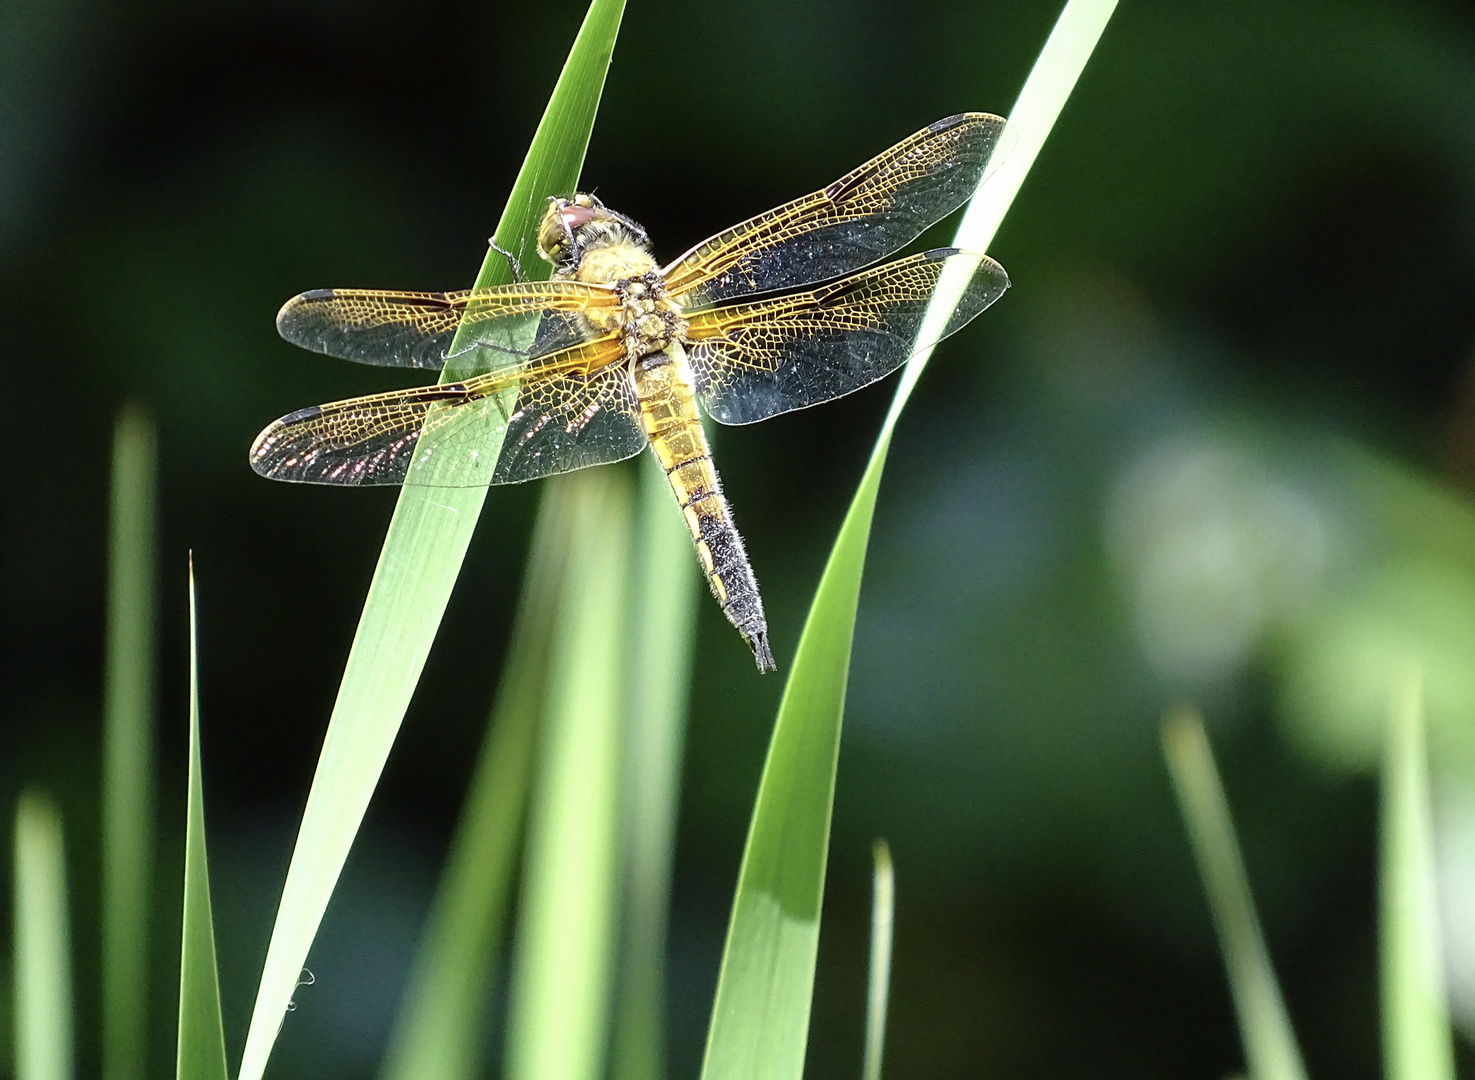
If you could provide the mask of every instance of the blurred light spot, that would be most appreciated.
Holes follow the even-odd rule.
[[[1475,716],[1475,581],[1466,570],[1431,557],[1407,558],[1371,566],[1321,606],[1288,644],[1284,686],[1285,713],[1305,747],[1329,764],[1351,769],[1371,768],[1380,761],[1383,731],[1397,678],[1412,663],[1424,672],[1433,768],[1440,774],[1475,765],[1475,732],[1469,720]]]
[[[1111,553],[1127,582],[1136,630],[1144,654],[1159,674],[1170,681],[1203,684],[1235,675],[1274,622],[1300,613],[1317,592],[1327,564],[1327,527],[1319,506],[1241,445],[1204,436],[1173,439],[1159,444],[1131,465],[1114,489],[1108,508],[1107,529]]]

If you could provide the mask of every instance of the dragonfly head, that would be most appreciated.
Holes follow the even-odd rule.
[[[643,249],[649,249],[649,239],[643,228],[628,217],[610,210],[593,195],[580,193],[569,199],[550,197],[538,233],[538,253],[562,275],[572,275],[588,248],[618,244],[633,244]]]

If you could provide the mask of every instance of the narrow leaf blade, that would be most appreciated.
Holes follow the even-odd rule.
[[[307,954],[421,672],[485,500],[486,490],[409,486],[402,491],[369,590],[307,802],[266,959],[241,1066],[241,1080],[260,1080]],[[576,187],[622,13],[624,0],[593,0],[530,148],[495,235],[505,250],[523,249],[542,212],[544,197]],[[475,284],[478,288],[510,280],[510,269],[502,255],[490,250]]]
[[[176,1074],[177,1080],[227,1080],[227,1071],[206,849],[199,733],[198,634],[195,582],[192,561],[189,574],[190,634],[190,717],[187,816]]]
[[[825,570],[786,685],[756,801],[732,913],[703,1069],[703,1080],[725,1080],[756,1076],[799,1079],[804,1059],[839,738],[854,618],[868,533],[868,527],[880,471],[868,472]]]
[[[1163,725],[1164,751],[1214,917],[1238,1018],[1250,1076],[1256,1080],[1305,1080],[1305,1071],[1260,928],[1222,785],[1199,716],[1190,710],[1181,708],[1168,716]]]
[[[755,1075],[774,1080],[798,1080],[803,1068],[837,755],[856,610],[872,518],[892,431],[930,354],[930,348],[911,357],[815,594],[780,706],[755,807],[735,897],[703,1067],[703,1080],[744,1080]],[[1115,7],[1115,0],[1069,0],[1023,89],[1010,119],[1020,130],[1012,174],[988,181],[965,216],[954,246],[984,253]],[[968,282],[964,274],[943,275],[917,340],[933,340],[947,323]]]

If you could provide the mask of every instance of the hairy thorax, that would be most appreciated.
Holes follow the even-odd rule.
[[[556,276],[614,287],[622,303],[613,310],[585,313],[593,330],[600,333],[619,332],[627,356],[632,362],[686,342],[686,324],[680,307],[669,296],[643,228],[628,218],[609,210],[591,196],[579,195],[570,200],[552,199],[540,230],[539,251],[554,265]]]
[[[632,245],[618,244],[605,247],[591,247],[584,252],[574,275],[578,280],[612,285],[621,299],[621,306],[603,315],[589,317],[594,330],[606,332],[617,330],[621,333],[627,356],[633,359],[663,351],[672,345],[684,343],[686,326],[680,307],[668,296],[659,270],[649,253]]]

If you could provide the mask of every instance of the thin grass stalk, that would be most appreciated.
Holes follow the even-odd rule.
[[[468,1080],[481,1074],[489,1006],[506,919],[545,700],[556,615],[565,591],[575,531],[580,522],[576,488],[555,477],[546,483],[531,546],[531,556],[501,682],[466,801],[392,1038],[383,1073],[385,1080]]]
[[[1249,1075],[1254,1080],[1305,1080],[1305,1070],[1263,938],[1222,784],[1199,715],[1189,708],[1179,708],[1165,717],[1162,733],[1165,754],[1214,919],[1239,1022]]]
[[[192,557],[188,582],[190,650],[189,685],[189,765],[179,999],[176,1057],[176,1080],[226,1080],[227,1072],[205,836],[202,775],[200,759],[197,602]]]
[[[240,1080],[260,1080],[308,953],[428,655],[486,497],[485,489],[407,485],[401,492],[355,636],[304,813],[267,954],[243,1054]],[[623,0],[593,0],[537,131],[495,234],[498,248],[511,251],[531,250],[531,238],[548,196],[575,188],[623,11]],[[476,288],[510,281],[508,261],[493,248],[484,261]],[[453,352],[472,343],[458,331]],[[501,445],[489,440],[484,452],[498,453]]]
[[[577,512],[568,585],[561,598],[550,665],[539,773],[529,811],[527,851],[511,993],[506,1074],[509,1080],[595,1080],[603,1074],[618,902],[619,782],[629,617],[628,570],[632,522],[631,493],[625,469],[570,474],[559,482],[572,489]]]
[[[149,983],[148,965],[153,855],[154,777],[153,729],[154,725],[156,442],[153,424],[142,411],[129,407],[120,414],[114,430],[101,803],[102,902],[102,1080],[142,1080],[146,1071],[148,994],[139,991]]]
[[[803,1071],[839,740],[860,584],[880,480],[894,427],[932,351],[925,348],[910,359],[822,576],[789,674],[761,780],[735,896],[703,1066],[703,1080],[798,1080]],[[1116,0],[1068,0],[1009,117],[1017,136],[1015,148],[974,198],[960,226],[954,246],[984,254],[1114,10]],[[959,301],[971,270],[965,264],[941,279],[916,340],[935,340]]]
[[[1381,834],[1380,922],[1385,1070],[1388,1080],[1453,1080],[1455,1072],[1443,973],[1424,724],[1422,678],[1412,670],[1397,689],[1385,745]]]
[[[874,845],[873,902],[863,1075],[863,1080],[881,1080],[892,953],[895,902],[894,871],[889,847],[884,840],[877,840]]]
[[[73,1073],[73,1009],[71,983],[71,955],[63,831],[60,814],[50,796],[29,790],[21,795],[16,812],[14,838],[14,1043],[16,1080],[71,1080]]]

